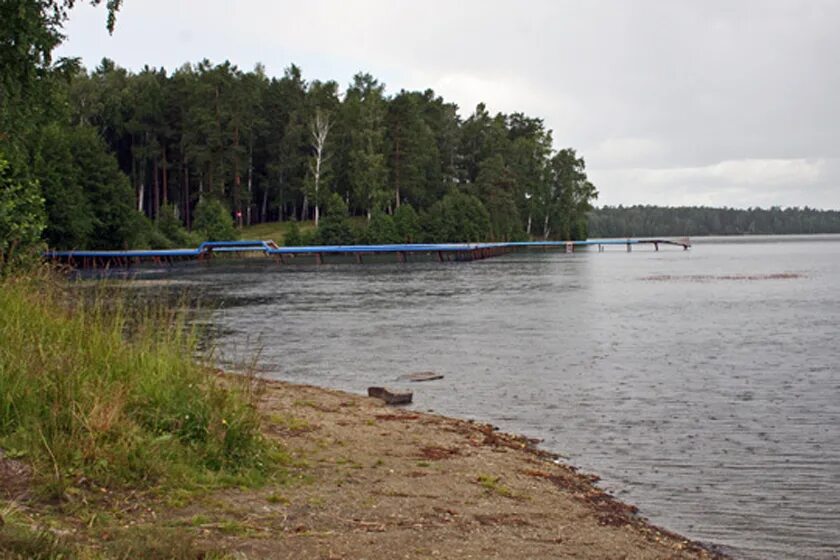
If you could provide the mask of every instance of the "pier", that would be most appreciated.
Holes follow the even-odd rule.
[[[508,253],[515,250],[541,249],[546,250],[561,250],[568,253],[573,252],[578,248],[596,247],[600,253],[608,246],[624,246],[629,253],[633,246],[643,245],[652,246],[657,252],[662,244],[687,248],[692,245],[686,240],[652,239],[595,239],[597,240],[478,243],[343,245],[282,247],[270,240],[207,241],[192,249],[138,250],[110,251],[106,250],[50,251],[43,253],[46,259],[78,268],[100,268],[127,267],[144,263],[163,264],[195,260],[199,261],[211,258],[215,255],[252,253],[274,258],[279,264],[288,264],[296,257],[306,256],[314,258],[315,264],[324,264],[330,256],[341,255],[353,257],[355,263],[362,264],[368,255],[393,255],[398,262],[407,262],[409,255],[425,254],[440,262],[480,260]]]

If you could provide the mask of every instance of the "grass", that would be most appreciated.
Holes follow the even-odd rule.
[[[284,245],[285,237],[290,227],[292,222],[288,221],[282,222],[270,222],[243,227],[240,231],[240,239],[272,240],[279,245]],[[314,220],[297,222],[302,235],[312,234],[315,230]],[[350,218],[350,223],[359,228],[365,227],[367,223],[366,217],[362,216],[355,216]]]
[[[514,497],[514,494],[511,489],[501,483],[500,477],[486,474],[479,474],[476,480],[478,484],[484,488],[489,493],[494,493],[504,497]]]
[[[282,246],[284,243],[285,237],[292,222],[286,221],[282,222],[270,222],[243,227],[239,234],[242,239],[272,240]],[[303,221],[298,223],[302,234],[315,231],[314,221]]]
[[[185,325],[184,311],[152,306],[141,311],[131,310],[125,300],[104,288],[82,301],[77,289],[48,271],[0,280],[0,447],[7,457],[19,457],[33,465],[35,487],[42,497],[62,500],[89,489],[181,489],[258,485],[281,471],[286,457],[261,435],[259,415],[255,409],[253,387],[247,379],[233,380],[212,374],[207,363],[197,358],[196,332]]]

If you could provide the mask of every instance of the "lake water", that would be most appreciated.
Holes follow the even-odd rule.
[[[283,267],[263,260],[145,271],[141,276],[171,278],[196,287],[195,291],[221,307],[211,318],[219,330],[217,343],[228,360],[248,360],[259,350],[258,362],[273,377],[363,393],[370,384],[394,384],[400,374],[428,370],[444,374],[444,380],[412,385],[417,409],[491,422],[506,430],[544,439],[543,447],[564,455],[569,462],[603,477],[603,486],[639,508],[652,522],[701,541],[717,544],[737,558],[840,559],[840,237],[701,240],[690,251],[637,248],[632,252],[519,253],[472,263],[408,263]]]

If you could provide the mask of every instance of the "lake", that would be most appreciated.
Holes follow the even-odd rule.
[[[369,385],[401,385],[394,379],[409,372],[432,371],[445,375],[442,380],[412,385],[417,409],[490,422],[505,430],[543,439],[543,447],[562,454],[568,462],[603,477],[602,486],[639,508],[651,521],[692,538],[718,545],[737,558],[839,558],[840,550],[840,236],[698,239],[692,250],[641,248],[605,251],[517,253],[477,262],[298,266],[284,266],[258,259],[142,270],[138,277],[174,279],[219,308],[212,315],[218,346],[225,360],[240,362],[255,359],[270,377],[363,393]]]

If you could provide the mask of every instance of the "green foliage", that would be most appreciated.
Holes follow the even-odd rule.
[[[481,240],[521,238],[526,233],[556,238],[585,236],[586,216],[598,192],[586,178],[584,162],[570,149],[553,153],[551,134],[541,120],[518,113],[492,115],[482,103],[463,121],[455,106],[428,90],[386,94],[385,86],[369,74],[357,73],[341,98],[337,82],[305,81],[301,69],[292,64],[280,78],[268,77],[261,65],[247,73],[229,62],[187,64],[172,72],[148,66],[133,74],[106,59],[90,73],[71,60],[52,61],[52,51],[63,41],[62,30],[73,0],[13,0],[0,5],[0,43],[10,47],[0,50],[0,144],[21,179],[35,179],[43,190],[47,213],[46,241],[55,248],[110,248],[184,245],[188,240],[172,218],[173,211],[188,229],[211,230],[211,238],[234,237],[217,207],[208,213],[199,199],[214,198],[233,212],[240,227],[260,222],[312,219],[332,192],[340,193],[348,203],[349,216],[372,216],[378,209],[394,216],[399,240],[417,240],[419,226],[402,222],[395,212],[408,202],[429,221],[448,222],[448,216],[429,217],[443,209],[442,198],[454,187],[476,196],[488,212],[490,224]],[[319,237],[347,241],[355,232],[335,219]],[[107,0],[108,26],[112,27],[121,0]],[[392,238],[389,225],[373,225],[375,238]],[[330,133],[316,141],[319,121]],[[139,213],[159,226],[150,229]]]
[[[35,159],[34,172],[41,180],[48,216],[46,238],[52,247],[65,249],[86,247],[107,249],[135,247],[143,244],[143,230],[142,217],[133,207],[133,193],[124,174],[120,172],[117,163],[95,131],[88,126],[64,127],[53,124],[45,128],[39,144],[35,146]]]
[[[497,154],[481,162],[476,183],[476,190],[488,211],[490,222],[490,239],[497,241],[509,241],[513,239],[522,237],[522,223],[514,197],[517,190],[517,184],[515,175],[505,162],[501,155]]]
[[[773,207],[768,209],[754,208],[746,209],[694,207],[638,206],[601,207],[591,212],[588,217],[589,234],[595,237],[640,237],[767,234],[817,234],[840,233],[840,211],[826,211],[807,208],[785,208]]]
[[[75,551],[69,546],[65,545],[57,535],[46,529],[36,530],[22,523],[0,523],[0,558],[7,560],[62,560],[76,557]]]
[[[399,243],[414,243],[418,241],[421,234],[420,219],[414,208],[410,204],[404,203],[395,211],[393,219],[397,232]]]
[[[0,445],[34,463],[42,489],[61,496],[69,485],[83,477],[96,487],[159,484],[183,485],[222,482],[226,476],[252,481],[270,472],[274,451],[261,435],[246,380],[219,380],[196,360],[196,333],[184,325],[184,313],[153,307],[137,313],[119,295],[101,291],[80,302],[77,286],[72,294],[65,285],[49,276],[7,279],[0,286],[0,396]],[[48,352],[31,351],[47,343]]]
[[[229,211],[225,208],[223,204],[214,198],[206,196],[201,199],[196,208],[195,215],[195,219],[193,224],[194,230],[203,240],[212,241],[232,240],[237,239],[238,235],[235,229],[233,221]]]
[[[303,246],[302,237],[300,228],[297,222],[293,221],[289,226],[285,236],[284,242],[285,246]]]
[[[174,245],[178,247],[190,247],[199,244],[202,240],[197,239],[197,236],[191,235],[184,227],[180,219],[177,215],[177,207],[171,204],[167,204],[161,207],[158,217],[157,226],[157,230],[164,236]]]
[[[453,188],[439,202],[432,206],[430,210],[423,215],[422,222],[424,241],[440,243],[453,242],[477,242],[487,239],[490,232],[490,217],[487,210],[479,199],[475,196]]]
[[[346,245],[353,244],[355,240],[354,234],[348,219],[348,213],[347,206],[341,196],[336,193],[332,193],[328,200],[325,215],[317,230],[317,243],[324,245]]]
[[[0,275],[39,258],[37,252],[40,248],[40,236],[45,226],[44,202],[40,194],[37,184],[31,181],[16,179],[9,164],[0,151]]]
[[[401,242],[400,235],[393,218],[380,210],[376,210],[373,214],[367,228],[365,236],[365,241],[369,244],[392,244]]]

